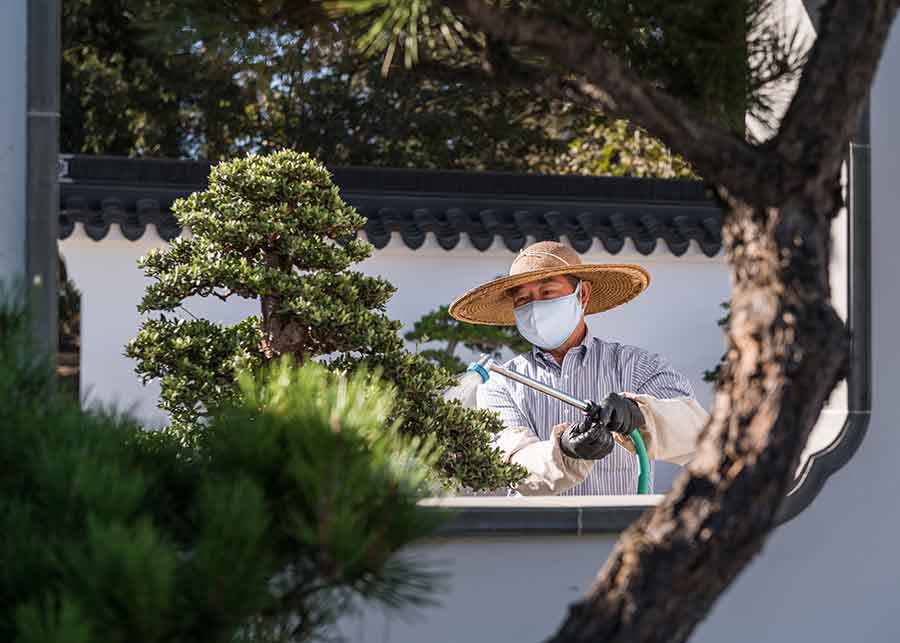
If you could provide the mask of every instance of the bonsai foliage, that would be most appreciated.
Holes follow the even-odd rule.
[[[390,423],[391,393],[362,374],[346,382],[313,363],[295,370],[286,359],[268,368],[258,377],[240,376],[242,403],[211,417],[201,443],[188,447],[164,432],[146,433],[126,418],[84,412],[66,396],[56,396],[48,389],[50,368],[35,362],[31,351],[23,350],[26,327],[20,317],[0,310],[0,527],[4,534],[0,547],[0,639],[20,643],[161,642],[306,641],[321,635],[334,620],[360,600],[372,600],[396,609],[429,602],[441,578],[432,570],[395,555],[405,544],[432,533],[444,515],[416,506],[437,453],[429,442],[402,438]]]
[[[468,365],[455,355],[456,348],[461,344],[467,349],[500,357],[502,351],[505,347],[517,353],[528,351],[532,347],[512,327],[462,324],[449,315],[447,306],[443,306],[425,315],[414,323],[413,329],[405,334],[405,339],[416,343],[445,342],[443,349],[429,348],[418,351],[420,355],[453,373],[462,373]]]
[[[718,364],[712,369],[703,371],[703,381],[713,383],[718,383],[721,379],[727,358],[727,354],[723,354]],[[726,311],[724,316],[717,320],[717,325],[727,333],[731,316],[730,307],[730,303],[724,301],[720,306]]]
[[[388,319],[383,310],[394,288],[386,281],[348,269],[371,254],[371,245],[355,237],[366,220],[343,201],[325,168],[307,155],[285,150],[268,156],[253,155],[213,167],[207,189],[175,203],[172,208],[180,224],[191,230],[192,237],[176,239],[166,250],[152,252],[141,261],[146,274],[154,279],[139,307],[142,313],[158,311],[162,314],[145,322],[127,350],[144,380],[159,379],[162,388],[161,407],[172,415],[172,428],[190,441],[203,431],[206,416],[219,405],[237,399],[236,373],[242,368],[256,368],[281,355],[293,355],[300,363],[318,357],[337,372],[351,373],[363,366],[369,373],[376,369],[398,389],[391,421],[398,420],[401,433],[412,436],[433,436],[443,451],[439,468],[446,479],[476,489],[498,488],[520,478],[520,468],[502,463],[498,450],[490,447],[491,434],[503,428],[495,416],[443,401],[438,392],[452,384],[451,374],[406,351],[398,334],[399,323]],[[179,319],[170,314],[193,296],[229,299],[234,296],[260,300],[260,314],[229,327],[201,319]]]

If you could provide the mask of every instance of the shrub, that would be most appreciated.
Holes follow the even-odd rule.
[[[429,442],[401,437],[389,421],[392,392],[361,373],[348,382],[312,363],[295,370],[286,359],[270,365],[257,377],[239,375],[240,405],[220,407],[197,444],[186,446],[165,432],[146,433],[125,417],[81,411],[71,400],[49,393],[50,369],[37,365],[22,344],[18,318],[0,312],[0,552],[0,640],[21,643],[164,642],[305,641],[324,633],[328,625],[361,598],[400,608],[429,602],[439,580],[434,570],[395,555],[407,544],[432,533],[444,516],[415,504],[428,491],[423,483],[437,454]]]
[[[439,392],[453,383],[452,374],[405,350],[398,333],[399,325],[383,313],[394,288],[385,280],[348,269],[371,254],[371,245],[355,237],[366,220],[342,200],[326,169],[309,156],[286,150],[265,156],[252,155],[215,166],[210,173],[208,188],[172,205],[179,224],[191,229],[192,237],[176,239],[166,250],[150,252],[141,265],[152,280],[139,307],[142,313],[160,311],[159,317],[146,320],[126,353],[137,360],[137,371],[146,380],[159,379],[162,390],[160,406],[171,414],[173,429],[191,440],[204,430],[204,419],[217,405],[237,399],[236,373],[243,368],[256,368],[280,355],[291,354],[300,362],[318,357],[337,372],[350,374],[361,368],[378,371],[397,388],[397,400],[389,422],[398,421],[403,435],[434,437],[443,452],[438,466],[446,481],[479,490],[502,487],[523,477],[520,467],[503,463],[499,451],[489,445],[493,433],[503,428],[498,418],[486,412],[466,409],[442,399]],[[235,296],[259,300],[261,314],[231,326],[221,326],[204,319],[178,319],[169,314],[193,296],[227,299]]]

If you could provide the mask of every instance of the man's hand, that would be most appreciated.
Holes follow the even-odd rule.
[[[643,415],[637,403],[616,393],[610,393],[599,406],[589,411],[589,415],[595,418],[596,423],[604,427],[609,431],[626,435],[633,430],[645,426],[645,421]]]
[[[636,428],[643,427],[645,423],[644,418],[638,406],[634,401],[612,392],[598,405],[592,403],[584,418],[567,429],[560,435],[560,446],[564,454],[572,458],[585,459],[602,459],[612,451],[614,444],[612,432],[626,435]]]
[[[614,442],[612,435],[605,427],[595,421],[591,416],[587,415],[579,422],[572,425],[560,434],[559,442],[562,452],[567,456],[573,458],[598,460],[604,458],[613,450]]]

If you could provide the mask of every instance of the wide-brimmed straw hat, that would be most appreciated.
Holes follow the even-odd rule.
[[[511,265],[508,276],[498,278],[468,291],[455,300],[449,308],[450,315],[460,321],[477,324],[506,325],[515,325],[512,298],[509,293],[510,289],[529,282],[558,275],[570,275],[592,285],[590,299],[584,314],[591,314],[608,310],[625,303],[636,297],[649,286],[650,276],[644,268],[635,264],[583,264],[577,252],[562,243],[549,241],[536,243],[521,250]]]

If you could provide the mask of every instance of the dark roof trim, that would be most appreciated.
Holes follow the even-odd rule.
[[[577,251],[586,252],[597,239],[612,254],[618,253],[630,237],[640,253],[651,254],[662,240],[674,255],[683,255],[694,240],[705,255],[714,256],[721,248],[721,213],[704,184],[695,181],[604,177],[557,176],[491,172],[439,171],[381,168],[333,168],[334,179],[345,199],[368,218],[364,233],[375,248],[384,248],[396,231],[411,250],[421,247],[430,232],[446,251],[456,247],[464,234],[478,250],[486,250],[499,239],[511,252],[521,249],[529,236],[540,240],[566,238]],[[66,239],[80,222],[91,239],[103,240],[112,225],[118,225],[126,239],[138,240],[152,224],[163,239],[171,240],[182,232],[170,212],[173,200],[205,187],[210,163],[195,161],[128,159],[116,157],[68,156],[60,175],[60,237]]]

